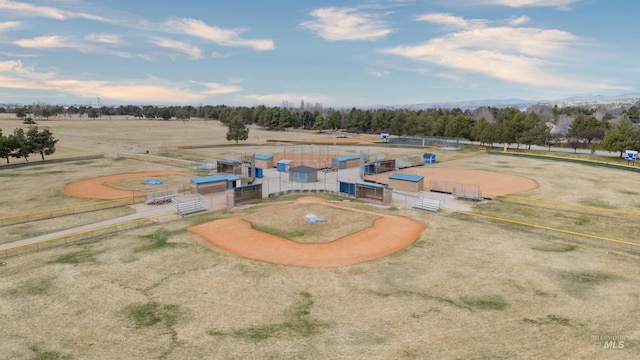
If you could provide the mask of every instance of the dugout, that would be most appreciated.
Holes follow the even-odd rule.
[[[242,162],[235,160],[217,160],[217,164],[216,169],[217,169],[217,173],[228,174],[241,175],[242,171]]]
[[[303,166],[298,166],[290,168],[289,175],[289,179],[291,182],[295,182],[308,183],[317,181],[317,177],[318,169],[313,167]]]
[[[332,158],[332,169],[343,169],[359,167],[360,163],[360,155],[344,155],[342,156],[337,156]]]
[[[278,161],[276,167],[277,171],[282,172],[287,172],[290,170],[291,164],[294,161],[292,160],[283,159],[283,160]]]
[[[254,157],[255,161],[255,165],[257,168],[261,168],[266,169],[275,167],[274,159],[273,155],[267,155],[255,154]]]
[[[372,200],[386,204],[390,204],[392,199],[392,189],[384,186],[370,184],[350,182],[343,181],[339,181],[339,192],[347,194],[359,199]]]
[[[426,164],[432,164],[436,163],[436,154],[430,153],[424,153],[423,156],[423,163]]]
[[[393,188],[393,189],[410,192],[420,192],[424,190],[424,176],[395,173],[389,176],[389,186]]]
[[[397,170],[396,169],[396,159],[389,159],[387,160],[379,160],[367,163],[363,166],[365,167],[364,172],[365,175],[376,174],[393,171]]]
[[[233,202],[232,206],[235,206],[236,204],[248,202],[256,200],[262,199],[262,195],[263,191],[262,188],[262,184],[254,184],[250,185],[236,187],[227,191],[233,192]],[[229,202],[229,196],[227,196]]]
[[[229,174],[223,174],[221,175],[214,175],[190,179],[191,189],[191,194],[200,194],[202,195],[223,192],[227,189],[238,187],[241,183],[240,176]]]

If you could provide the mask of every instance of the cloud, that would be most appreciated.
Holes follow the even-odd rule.
[[[601,83],[596,84],[571,78],[559,71],[553,71],[557,65],[556,58],[568,53],[569,47],[579,39],[574,35],[564,31],[522,27],[484,27],[471,27],[415,45],[403,45],[379,50],[383,53],[395,55],[424,63],[436,64],[452,70],[460,70],[476,73],[511,82],[543,87],[554,86],[583,90],[603,87]],[[446,17],[437,14],[433,16],[420,16],[421,21],[431,20],[443,24],[455,23],[460,26],[468,24],[453,17]]]
[[[219,45],[237,47],[249,47],[259,51],[274,50],[274,44],[271,39],[244,39],[239,35],[245,30],[239,29],[226,29],[208,25],[202,21],[189,18],[176,18],[167,20],[162,27],[176,33],[184,34],[204,39],[210,41]]]
[[[6,22],[0,22],[0,32],[3,32],[12,29],[20,27],[22,24],[21,22],[13,21],[8,21]]]
[[[101,45],[90,44],[76,39],[72,37],[66,37],[55,35],[46,35],[28,39],[22,39],[14,41],[15,44],[23,48],[42,49],[52,49],[69,48],[84,53],[99,53],[113,55],[128,59],[135,58],[139,58],[147,60],[152,60],[149,56],[143,53],[137,53],[133,54],[128,52],[116,50],[102,46],[110,41],[116,41],[116,39],[112,37],[109,41],[109,36],[97,38],[93,36],[89,35],[85,38],[90,41],[97,42]]]
[[[114,34],[94,33],[90,33],[92,34],[87,34],[84,38],[88,41],[104,44],[118,45],[122,43],[121,38],[120,40],[120,35]]]
[[[442,13],[429,13],[425,14],[419,15],[414,19],[417,21],[422,21],[445,25],[447,26],[459,28],[484,27],[487,21],[483,20],[468,20],[461,17],[455,16],[450,14]]]
[[[55,35],[46,35],[33,38],[16,40],[15,44],[21,47],[28,48],[71,48],[82,51],[85,51],[85,47],[81,44],[73,40],[72,38]]]
[[[0,61],[0,88],[15,89],[47,90],[65,94],[71,94],[83,98],[93,98],[98,97],[115,101],[130,102],[140,102],[191,103],[205,100],[208,96],[229,94],[241,91],[241,88],[235,85],[228,85],[216,83],[192,84],[188,87],[184,84],[163,81],[156,79],[138,79],[124,82],[120,81],[86,80],[57,78],[55,73],[38,73],[31,68],[24,66],[20,60]]]
[[[67,11],[51,7],[34,5],[32,4],[6,0],[0,0],[0,10],[5,13],[15,13],[24,16],[43,17],[58,20],[65,20],[71,18],[81,18],[104,22],[114,22],[107,18],[83,12],[79,12]]]
[[[315,20],[303,22],[300,26],[313,32],[328,41],[344,41],[375,40],[385,36],[393,32],[384,21],[380,20],[378,15],[364,13],[355,8],[326,7],[313,10],[310,14]]]
[[[492,5],[499,5],[517,8],[522,7],[555,7],[561,9],[568,9],[570,5],[579,2],[583,0],[481,0],[479,1],[474,1],[473,4]]]
[[[193,59],[202,59],[202,53],[201,49],[196,46],[183,42],[170,39],[162,38],[157,38],[150,41],[158,46],[167,48],[181,52],[186,54]]]
[[[530,20],[528,16],[521,16],[519,17],[515,17],[509,20],[509,25],[514,26],[522,25],[523,24],[529,22],[529,20]]]

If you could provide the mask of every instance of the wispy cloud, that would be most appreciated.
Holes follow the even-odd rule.
[[[443,13],[429,13],[425,14],[422,14],[415,17],[415,21],[421,21],[434,23],[443,25],[451,27],[461,28],[484,27],[488,21],[477,19],[469,20],[462,17],[456,16],[451,14]]]
[[[114,37],[110,40],[104,37],[100,38],[94,38],[88,34],[88,40],[98,44],[84,42],[73,37],[68,37],[56,35],[46,35],[27,39],[21,39],[14,41],[14,44],[24,48],[39,49],[64,49],[62,48],[72,49],[84,53],[103,53],[128,59],[133,58],[139,58],[147,60],[151,60],[147,54],[141,53],[132,53],[102,46],[105,44],[112,44],[108,41],[115,41]]]
[[[60,78],[53,72],[41,73],[23,65],[21,61],[12,60],[0,62],[0,88],[21,89],[53,90],[65,94],[72,94],[79,97],[99,97],[116,101],[131,102],[138,101],[176,103],[190,103],[205,100],[208,96],[217,95],[231,94],[242,90],[239,86],[214,83],[206,83],[194,86],[188,86],[184,84],[167,82],[156,79],[139,79],[122,82]]]
[[[21,2],[5,0],[0,0],[0,10],[6,13],[14,13],[22,16],[41,17],[49,18],[59,20],[65,20],[71,18],[81,18],[104,22],[113,22],[112,20],[101,16],[83,12],[68,11],[52,7],[42,6]]]
[[[193,59],[202,59],[202,52],[200,48],[194,45],[189,44],[185,42],[164,38],[156,38],[151,40],[151,44],[152,43],[158,46],[170,49],[186,54]]]
[[[431,21],[441,24],[455,24],[462,29],[441,37],[431,39],[421,44],[413,45],[403,45],[380,50],[381,52],[399,56],[421,62],[435,64],[454,70],[462,70],[486,75],[498,79],[537,86],[556,86],[575,89],[581,89],[598,87],[603,88],[602,84],[594,84],[572,78],[558,71],[554,72],[557,57],[565,53],[573,43],[580,39],[576,36],[565,31],[522,27],[509,27],[505,26],[489,27],[485,21],[470,21],[440,14],[427,14],[417,18],[423,21]]]
[[[94,33],[85,35],[85,40],[97,43],[115,45],[123,44],[120,35],[114,34]]]
[[[0,22],[0,32],[3,32],[12,29],[20,27],[22,23],[17,21],[8,21],[4,22]]]
[[[70,37],[66,37],[55,35],[46,35],[32,38],[16,40],[15,44],[21,47],[28,48],[50,49],[53,48],[70,48],[85,52],[88,50],[88,47],[83,44],[73,40],[74,39]]]
[[[509,21],[509,25],[514,26],[518,26],[526,23],[530,20],[528,16],[522,16],[518,17],[515,17],[510,19]]]
[[[259,51],[274,50],[274,45],[273,40],[267,39],[246,39],[240,36],[246,30],[240,29],[226,29],[208,25],[202,21],[190,18],[177,18],[170,19],[165,22],[163,27],[177,33],[196,37],[210,41],[219,45],[237,47],[249,47]]]
[[[569,6],[584,0],[481,0],[477,1],[473,1],[474,4],[495,5],[499,5],[517,8],[524,7],[553,7],[561,9],[568,9],[571,7]]]
[[[356,8],[325,7],[314,10],[309,14],[316,19],[302,22],[300,26],[313,32],[328,41],[344,41],[375,40],[385,36],[393,32],[381,18],[381,15],[367,13]]]

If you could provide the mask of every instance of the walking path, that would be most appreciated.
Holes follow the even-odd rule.
[[[165,214],[175,213],[175,208],[171,205],[167,205],[151,210],[139,212],[132,214],[91,224],[76,227],[69,229],[47,234],[2,244],[0,244],[0,251],[4,251],[16,247],[24,246],[72,235],[105,227],[112,226],[140,219],[156,217]]]

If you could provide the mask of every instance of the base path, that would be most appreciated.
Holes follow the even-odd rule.
[[[312,197],[302,197],[297,200],[294,205],[304,203],[317,203],[327,206],[380,216],[371,227],[331,242],[314,244],[300,243],[253,229],[249,223],[241,218],[222,219],[188,228],[217,247],[227,251],[253,259],[279,264],[318,268],[324,268],[345,266],[383,257],[400,250],[413,243],[425,229],[425,223],[404,217],[384,214],[346,207],[331,203],[324,199]],[[277,211],[279,208],[271,208],[267,211]]]
[[[71,183],[65,186],[64,192],[69,195],[82,198],[99,199],[119,199],[128,197],[144,195],[144,192],[118,189],[107,185],[104,183],[120,180],[135,178],[140,178],[156,176],[179,175],[184,175],[188,176],[187,174],[175,171],[148,171],[143,172],[116,174],[92,178]]]

